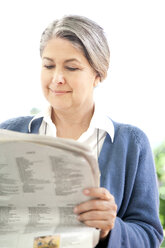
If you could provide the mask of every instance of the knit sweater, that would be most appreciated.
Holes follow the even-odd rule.
[[[163,231],[159,219],[159,202],[157,181],[153,157],[149,142],[145,134],[139,129],[134,126],[113,122],[115,129],[114,141],[112,142],[110,137],[107,133],[99,158],[99,165],[101,174],[100,183],[101,187],[106,187],[114,197],[117,205],[117,215],[114,227],[110,232],[108,236],[104,241],[100,241],[96,248],[103,248],[158,248],[163,238]],[[32,117],[28,116],[29,117],[21,117],[9,120],[1,124],[0,123],[0,128],[27,133],[28,133],[28,126]],[[33,120],[31,128],[31,133],[38,133],[43,118]]]

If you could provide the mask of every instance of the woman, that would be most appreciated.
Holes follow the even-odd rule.
[[[2,128],[28,133],[36,133],[72,139],[82,142],[91,146],[97,156],[99,163],[101,175],[100,188],[96,188],[84,189],[84,194],[91,196],[93,200],[88,201],[75,207],[74,211],[80,221],[89,226],[101,229],[100,236],[100,241],[97,247],[120,248],[153,248],[159,247],[163,236],[162,229],[158,216],[158,196],[155,169],[151,150],[146,136],[142,131],[135,127],[114,122],[108,117],[100,115],[95,107],[93,99],[93,92],[98,83],[105,79],[109,65],[109,48],[102,28],[92,21],[84,17],[76,16],[67,16],[59,20],[55,21],[42,33],[40,49],[42,61],[41,79],[43,92],[50,105],[49,109],[44,114],[33,117],[21,117],[7,121],[0,126]]]

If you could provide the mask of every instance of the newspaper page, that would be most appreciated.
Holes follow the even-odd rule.
[[[25,134],[4,130],[0,130],[0,248],[36,248],[40,247],[63,248],[85,248],[93,248],[98,243],[99,237],[99,230],[87,227],[77,220],[76,216],[73,212],[73,208],[78,204],[89,199],[89,198],[82,193],[83,189],[89,187],[98,187],[100,178],[99,169],[96,159],[91,149],[73,140],[43,136],[32,134]],[[43,243],[47,241],[48,247]]]

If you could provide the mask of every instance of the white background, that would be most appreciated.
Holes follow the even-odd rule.
[[[0,2],[0,122],[9,118],[21,115],[28,115],[33,107],[41,109],[45,106],[45,101],[42,95],[40,84],[40,69],[41,63],[39,53],[39,44],[41,34],[47,25],[55,19],[61,17],[66,14],[77,14],[86,16],[94,20],[104,28],[109,42],[111,53],[111,60],[108,78],[96,90],[96,100],[100,106],[108,112],[112,119],[116,121],[133,124],[145,131],[149,138],[153,148],[157,146],[165,137],[165,32],[165,0],[102,0],[98,1],[60,0],[26,0],[6,0]]]

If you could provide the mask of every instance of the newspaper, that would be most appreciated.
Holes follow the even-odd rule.
[[[85,226],[85,225],[77,220],[76,215],[72,212],[75,205],[90,199],[82,193],[83,189],[89,187],[99,187],[100,175],[99,169],[96,158],[90,148],[76,141],[62,138],[56,138],[34,134],[26,134],[5,130],[0,130],[0,248],[40,248],[44,247],[59,248],[91,248],[95,247],[99,240],[99,230]],[[47,246],[43,243],[47,241]]]

